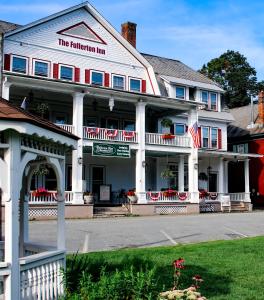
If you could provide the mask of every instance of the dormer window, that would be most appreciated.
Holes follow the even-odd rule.
[[[49,63],[44,61],[37,60],[33,60],[34,70],[34,75],[44,77],[48,77],[49,71]]]
[[[213,110],[217,110],[217,94],[215,93],[210,93],[210,108]]]
[[[103,72],[93,71],[92,72],[92,84],[95,85],[99,86],[103,86],[104,74]]]
[[[130,83],[130,91],[136,92],[140,92],[141,90],[141,80],[139,79],[130,78],[129,85]]]
[[[28,59],[24,57],[16,56],[12,56],[12,71],[18,73],[27,74],[27,69]]]
[[[202,102],[208,105],[208,92],[206,91],[201,91],[201,98]]]
[[[117,75],[113,75],[112,80],[112,87],[115,89],[124,90],[125,86],[125,76]]]
[[[180,86],[176,86],[176,98],[181,99],[185,99],[185,87]]]
[[[217,93],[205,91],[201,91],[201,101],[206,104],[208,109],[215,110],[216,112],[217,108]]]

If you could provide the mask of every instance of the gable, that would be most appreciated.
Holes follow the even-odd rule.
[[[57,32],[59,34],[68,36],[76,38],[104,44],[107,44],[84,22],[81,22],[64,29]]]

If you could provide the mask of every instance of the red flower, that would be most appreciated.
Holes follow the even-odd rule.
[[[174,261],[173,260],[173,265],[175,269],[184,269],[184,265],[183,265],[185,261],[183,258],[180,258],[178,259]]]

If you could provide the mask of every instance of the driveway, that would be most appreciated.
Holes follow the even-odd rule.
[[[108,250],[132,247],[153,247],[167,245],[173,245],[185,243],[194,243],[203,241],[236,239],[239,238],[257,236],[264,234],[264,212],[254,212],[252,213],[210,214],[191,215],[169,216],[133,217],[105,218],[99,219],[77,220],[66,220],[66,246],[68,252],[84,252]],[[30,239],[33,241],[52,245],[56,245],[56,221],[32,221],[30,224]]]

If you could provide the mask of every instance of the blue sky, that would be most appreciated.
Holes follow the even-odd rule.
[[[137,47],[139,51],[178,59],[195,69],[199,69],[204,63],[220,55],[228,49],[240,51],[257,70],[258,80],[264,80],[264,1],[250,0],[155,0],[93,0],[89,2],[120,32],[120,23],[127,21],[137,22]],[[0,19],[21,24],[25,24],[58,11],[80,3],[82,1],[60,0],[31,1],[25,0],[0,0]]]

